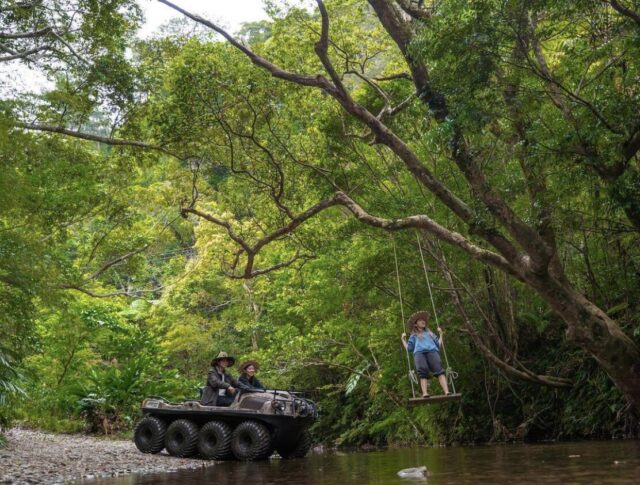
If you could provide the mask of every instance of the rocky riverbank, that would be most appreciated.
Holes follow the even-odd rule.
[[[50,484],[70,482],[75,480],[124,475],[134,473],[142,474],[174,471],[182,469],[194,469],[213,465],[213,462],[195,459],[178,459],[163,453],[156,455],[148,455],[139,452],[132,441],[98,439],[82,435],[52,434],[38,431],[14,428],[6,433],[7,445],[0,449],[0,483],[25,484],[45,483]]]

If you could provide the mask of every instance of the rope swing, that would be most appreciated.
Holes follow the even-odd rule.
[[[461,395],[456,392],[454,380],[458,378],[458,373],[452,369],[449,363],[443,338],[440,344],[444,358],[445,368],[445,375],[451,390],[453,394],[433,396],[426,398],[416,397],[415,387],[419,384],[418,378],[416,372],[412,369],[409,349],[405,349],[409,380],[411,385],[412,397],[409,404],[426,404],[434,402],[460,399]],[[397,285],[400,304],[401,320],[401,325],[403,333],[405,332],[405,315],[397,252],[395,240],[392,234],[392,241]],[[432,291],[419,234],[416,230],[416,235],[423,269],[435,320],[437,326],[440,326]]]
[[[439,322],[430,282],[419,235],[416,230],[416,235],[423,268],[428,290],[435,320],[437,328],[439,326]],[[445,374],[454,396],[456,393],[455,384],[454,380],[458,378],[458,373],[451,368],[448,361],[444,340],[442,340],[441,345],[445,362]]]

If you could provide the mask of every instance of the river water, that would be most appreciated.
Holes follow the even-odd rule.
[[[610,441],[606,442],[583,442],[571,443],[502,445],[444,448],[411,448],[366,452],[338,452],[310,453],[305,459],[285,460],[274,458],[268,461],[248,463],[224,462],[196,471],[185,471],[158,475],[130,476],[114,479],[85,482],[102,485],[167,484],[200,484],[233,485],[284,484],[291,485],[400,484],[425,483],[429,485],[444,484],[510,483],[571,484],[640,484],[640,441]],[[396,475],[399,470],[424,465],[428,468],[428,479],[422,480],[401,478]]]

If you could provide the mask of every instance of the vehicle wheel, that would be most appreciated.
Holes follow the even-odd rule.
[[[298,440],[291,446],[285,446],[277,448],[277,451],[283,459],[287,459],[300,458],[304,457],[310,449],[312,444],[311,437],[308,431],[305,430],[300,436]]]
[[[155,417],[147,416],[140,421],[135,428],[134,437],[134,442],[137,448],[142,452],[155,454],[160,452],[164,447],[165,436],[167,431],[167,427],[164,421]]]
[[[232,430],[228,424],[218,421],[210,421],[203,426],[200,431],[197,446],[200,456],[206,459],[222,460],[230,457],[231,451]]]
[[[187,457],[191,456],[195,453],[198,442],[198,427],[191,421],[184,419],[174,421],[168,428],[165,439],[165,446],[168,453],[173,456],[180,457]]]
[[[266,426],[255,421],[245,421],[238,425],[234,431],[232,437],[231,448],[234,455],[238,460],[249,461],[264,459],[268,458],[272,452],[272,439],[269,431]]]

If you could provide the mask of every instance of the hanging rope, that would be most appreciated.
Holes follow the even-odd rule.
[[[401,309],[401,326],[404,334],[406,330],[405,327],[405,319],[403,301],[401,285],[400,280],[399,269],[395,239],[392,235],[392,240],[396,275],[398,290],[399,297]],[[414,384],[418,383],[417,377],[411,367],[410,358],[408,348],[405,348],[406,354],[407,364],[408,370],[408,374],[411,385],[412,395],[414,398],[416,397]]]
[[[416,230],[416,235],[420,254],[424,272],[428,290],[437,327],[439,327],[439,322],[431,287],[427,269],[424,257],[419,234]],[[458,378],[458,373],[453,370],[449,365],[443,338],[443,340],[440,342],[445,360],[445,373],[450,386],[453,393],[456,394],[455,385],[454,380]],[[395,250],[395,242],[394,244],[394,252]]]

